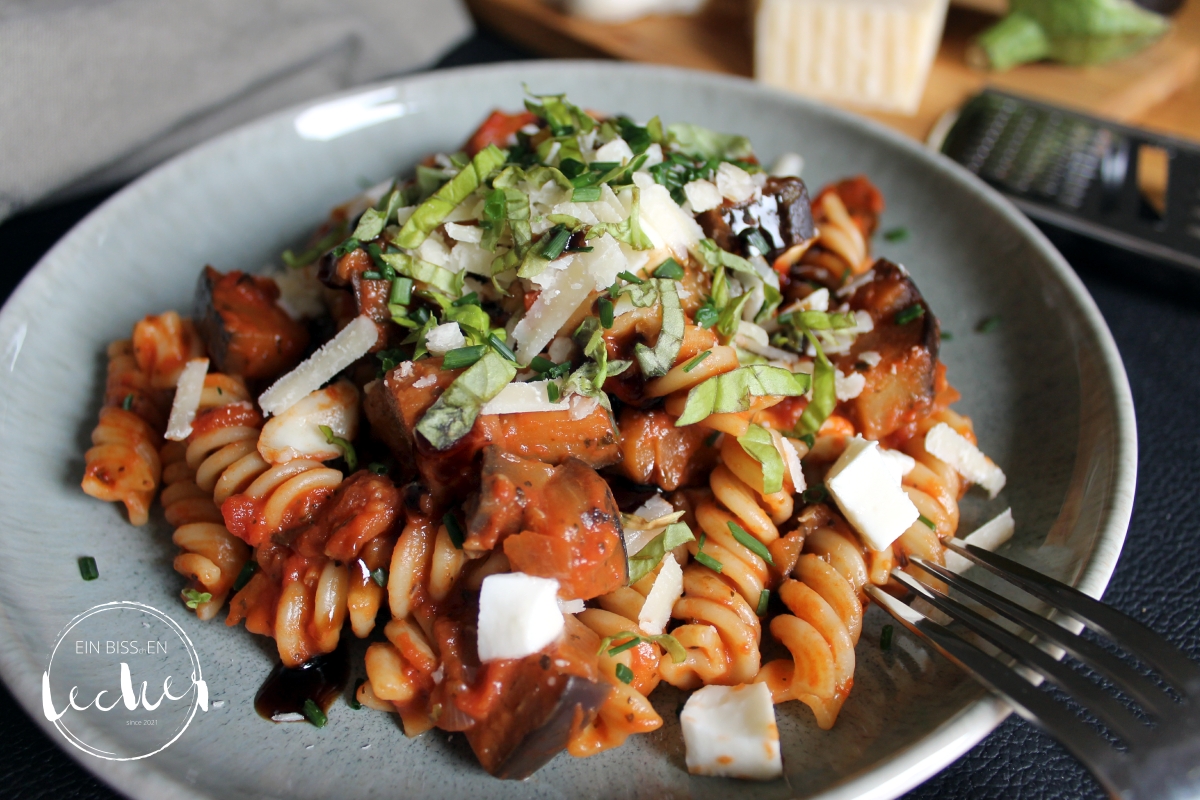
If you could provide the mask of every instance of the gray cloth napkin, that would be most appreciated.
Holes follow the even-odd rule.
[[[75,193],[131,177],[169,156],[223,130],[273,110],[346,87],[425,66],[471,32],[471,20],[459,0],[0,0],[0,219],[45,198]]]

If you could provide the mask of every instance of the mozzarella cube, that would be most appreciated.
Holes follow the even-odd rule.
[[[503,573],[487,576],[482,583],[479,598],[477,648],[480,661],[485,663],[501,659],[517,659],[536,653],[555,641],[562,635],[565,623],[557,596],[559,585],[557,580],[531,576],[523,573]]]
[[[848,521],[863,537],[873,550],[884,550],[919,518],[919,511],[901,487],[899,471],[891,458],[884,455],[877,442],[855,437],[829,472],[826,479],[827,488]]]
[[[994,499],[1006,482],[1006,477],[1002,470],[967,439],[945,423],[939,423],[926,434],[925,447],[930,454],[946,463],[966,479],[977,484],[989,492],[989,497]]]
[[[680,716],[681,725],[686,747],[686,762],[688,770],[692,774],[762,780],[782,777],[782,762],[778,729],[770,691],[764,682],[734,686],[709,685],[693,693],[686,703]]]
[[[978,528],[958,543],[965,545],[970,544],[992,552],[1012,537],[1015,531],[1015,524],[1010,507],[996,517]],[[949,549],[944,554],[946,568],[960,574],[974,563]]]
[[[700,179],[687,183],[684,187],[684,193],[687,200],[690,204],[694,213],[700,213],[716,208],[722,204],[723,197],[715,184],[708,180]]]
[[[659,635],[663,633],[675,603],[683,594],[683,579],[682,570],[671,552],[664,555],[661,568],[650,591],[646,597],[638,618],[640,630],[649,635]]]
[[[880,452],[892,465],[898,474],[897,480],[901,480],[911,472],[916,467],[916,460],[901,451],[881,448]]]
[[[426,347],[432,354],[442,354],[465,346],[465,339],[457,322],[447,322],[433,328],[427,332],[425,340]]]

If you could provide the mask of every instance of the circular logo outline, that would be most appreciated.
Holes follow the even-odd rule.
[[[68,742],[81,751],[104,760],[121,762],[141,760],[157,754],[177,741],[187,729],[195,716],[197,708],[204,706],[207,711],[207,692],[197,651],[186,631],[168,615],[156,608],[134,600],[119,600],[93,606],[70,620],[58,634],[44,673],[44,681],[48,682],[48,677],[52,668],[54,657],[65,638],[78,624],[96,614],[117,610],[131,610],[148,614],[168,626],[182,640],[194,672],[192,689],[195,693],[187,718],[175,736],[155,751],[137,756],[119,757],[88,744],[83,741],[63,724],[62,718],[54,719],[52,723]]]

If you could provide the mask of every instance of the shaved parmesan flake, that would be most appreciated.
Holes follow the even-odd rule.
[[[716,185],[721,195],[734,203],[741,203],[750,199],[755,195],[757,188],[748,173],[732,163],[724,162],[719,165],[716,177]]]
[[[444,226],[447,235],[452,239],[458,242],[465,242],[477,244],[482,241],[483,229],[477,226],[471,225],[463,225],[452,222],[446,222]]]
[[[688,183],[684,187],[684,193],[694,213],[701,213],[720,206],[723,201],[722,195],[715,184],[708,180],[700,179]]]
[[[165,437],[173,441],[183,441],[191,434],[193,422],[200,404],[209,363],[207,358],[190,359],[181,372],[178,379]]]
[[[483,405],[480,411],[481,415],[509,414],[554,411],[568,411],[571,404],[566,400],[551,402],[547,391],[548,381],[521,383],[511,383],[506,386],[492,399]]]
[[[577,394],[570,395],[570,417],[574,422],[585,418],[595,412],[596,408],[600,405],[598,399]]]
[[[448,322],[432,328],[426,335],[425,341],[426,347],[431,353],[442,354],[461,347],[465,346],[465,339],[457,322]]]
[[[1015,531],[1015,524],[1010,507],[993,519],[978,528],[973,532],[961,540],[957,540],[960,545],[973,545],[985,550],[994,551],[1012,537]],[[963,572],[974,563],[949,549],[944,554],[946,568],[958,573]]]
[[[973,444],[946,423],[939,423],[926,434],[925,447],[930,454],[946,463],[965,478],[987,490],[990,498],[995,498],[1006,482],[1006,477],[1002,470]]]
[[[646,597],[638,618],[639,627],[645,633],[651,635],[659,635],[663,633],[676,600],[683,595],[683,577],[681,568],[672,554],[668,552],[664,555],[661,568],[650,592]]]
[[[623,138],[617,137],[596,150],[593,160],[603,162],[613,162],[623,164],[633,159],[633,153],[629,146]]]
[[[558,602],[561,612],[565,614],[568,613],[575,614],[580,613],[585,610],[585,605],[584,601],[580,599],[566,600],[559,599]]]
[[[688,258],[688,250],[698,245],[703,236],[703,231],[692,215],[685,212],[672,198],[666,187],[659,185],[645,172],[634,173],[634,181],[640,190],[640,222],[643,230],[655,246],[669,248],[676,259],[682,263]]]
[[[865,378],[862,374],[855,371],[846,376],[839,370],[835,370],[835,393],[838,401],[845,401],[857,398],[865,387]]]
[[[659,494],[655,494],[645,501],[633,514],[646,520],[654,520],[675,513],[675,508],[665,499]]]
[[[359,316],[342,329],[337,335],[289,373],[278,380],[259,397],[259,404],[264,413],[269,415],[282,413],[328,381],[355,361],[368,353],[378,340],[378,328],[372,320],[364,316]]]
[[[414,382],[412,386],[417,389],[426,388],[433,385],[436,385],[438,381],[436,375],[432,374],[428,374]]]
[[[773,430],[771,433],[773,438],[777,437],[776,442],[777,448],[782,454],[784,463],[793,485],[793,493],[803,492],[807,487],[803,472],[801,460],[798,450],[790,439]]]
[[[882,358],[881,354],[876,351],[863,351],[858,356],[858,360],[866,364],[870,367],[875,367],[881,362]]]

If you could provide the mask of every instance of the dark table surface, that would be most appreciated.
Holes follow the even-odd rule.
[[[1123,552],[1104,600],[1162,633],[1200,661],[1200,548],[1195,545],[1200,526],[1200,377],[1200,289],[1169,272],[1070,239],[1056,238],[1056,243],[1084,281],[1107,321],[1125,362],[1136,409],[1139,444],[1139,471],[1134,514]],[[1102,798],[1106,796],[1082,766],[1053,739],[1014,715],[966,755],[905,797],[911,800],[930,798]],[[0,683],[0,798],[109,799],[117,796],[79,766],[33,724]],[[21,278],[54,243],[108,195],[103,193],[20,215],[0,225],[0,297],[6,298]],[[440,66],[526,58],[528,54],[481,32],[449,54]]]

